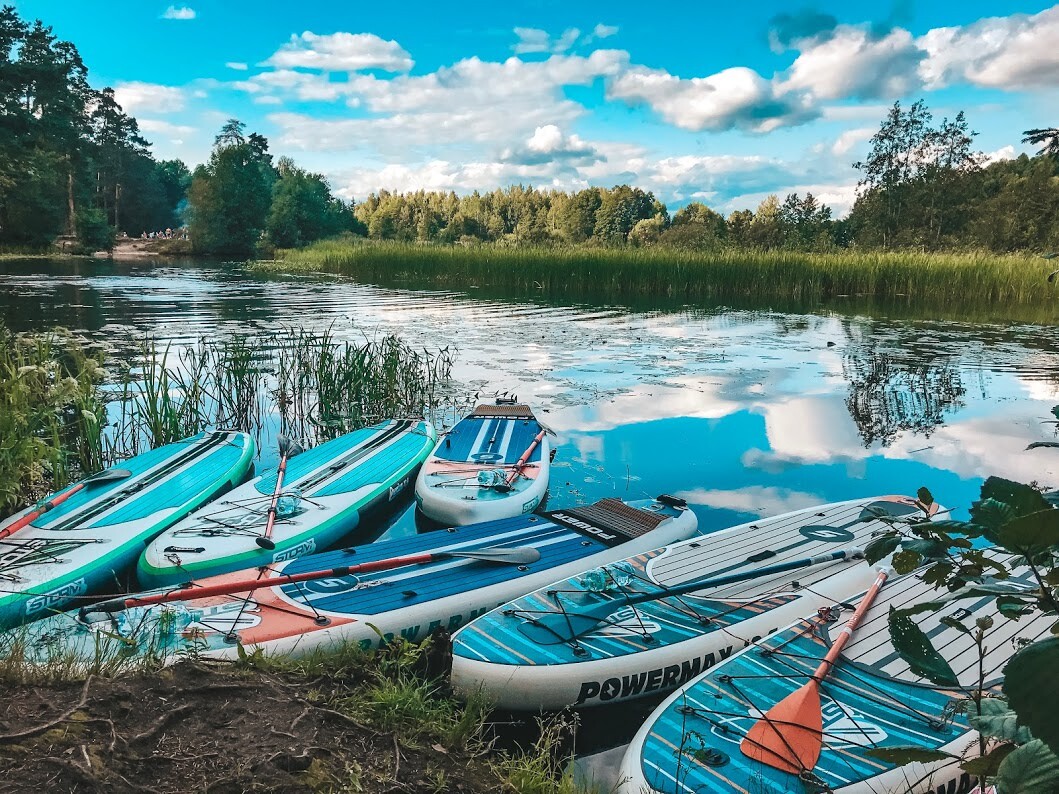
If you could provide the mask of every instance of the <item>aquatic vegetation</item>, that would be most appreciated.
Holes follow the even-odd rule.
[[[1026,255],[998,255],[986,252],[937,253],[848,249],[831,253],[809,253],[783,250],[719,249],[715,251],[574,247],[552,248],[509,248],[487,245],[471,247],[332,240],[319,242],[304,249],[278,251],[276,260],[254,263],[257,269],[278,272],[318,271],[345,274],[367,283],[428,285],[458,288],[503,287],[516,294],[568,300],[633,301],[647,297],[683,302],[796,301],[807,303],[857,301],[880,305],[929,306],[932,312],[984,307],[1001,316],[1006,310],[1046,306],[1050,310],[1054,297],[1045,282],[1048,262]]]
[[[63,328],[41,334],[14,334],[0,324],[0,487],[0,515],[61,487],[79,476],[102,468],[103,458],[100,433],[105,417],[100,386],[104,376],[102,349],[87,344]]]

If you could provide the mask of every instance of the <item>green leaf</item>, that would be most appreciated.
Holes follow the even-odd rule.
[[[894,746],[890,747],[878,747],[865,750],[865,754],[896,766],[901,766],[916,762],[926,763],[949,759],[957,757],[945,752],[916,746]]]
[[[998,790],[1004,794],[1042,794],[1059,790],[1059,759],[1045,743],[1039,740],[1033,740],[1010,753],[1001,763],[997,771],[996,782]]]
[[[936,684],[943,686],[958,686],[958,678],[945,659],[935,650],[927,636],[912,619],[905,614],[899,613],[891,607],[888,618],[890,637],[895,650],[908,665],[913,673],[926,678]]]
[[[992,498],[975,503],[971,510],[972,519],[976,524],[996,530],[1008,522],[1013,520],[1019,516],[1012,507],[1004,502]]]
[[[922,562],[922,556],[914,551],[904,550],[893,555],[891,563],[895,571],[899,574],[906,574],[910,573],[920,566]]]
[[[897,533],[887,533],[869,542],[865,548],[865,558],[869,564],[874,564],[888,555],[896,549],[900,542],[900,535]]]
[[[940,623],[962,633],[969,634],[971,633],[970,629],[965,626],[965,625],[955,618],[951,616],[946,616],[939,620]]]
[[[1032,442],[1026,446],[1026,451],[1040,448],[1055,448],[1059,447],[1059,442],[1049,441],[1045,441],[1041,442]]]
[[[1003,760],[1017,748],[1015,744],[1005,743],[993,748],[988,754],[964,761],[961,765],[961,769],[973,775],[980,777],[995,777]]]
[[[1022,599],[1012,596],[1001,596],[997,598],[997,607],[1001,614],[1005,617],[1016,620],[1023,615],[1028,613],[1034,602]]]
[[[905,616],[910,616],[930,611],[935,611],[953,599],[947,596],[942,599],[926,602],[919,602],[910,607],[903,608],[899,610],[893,610],[898,614]]]
[[[981,491],[982,501],[992,499],[1005,503],[1015,512],[1016,516],[1021,516],[1047,509],[1049,505],[1039,492],[1031,486],[997,477],[989,477],[982,486]],[[980,524],[974,513],[980,502],[971,507],[972,520]]]
[[[1056,672],[1059,668],[1059,638],[1053,637],[1026,646],[1017,651],[1005,667],[1003,690],[1012,709],[1018,714],[1019,722],[1054,750],[1059,749],[1059,693],[1055,680]]]
[[[1042,549],[1059,545],[1059,510],[1050,507],[1047,509],[1020,517],[1007,523],[999,529],[997,538],[1000,544],[1009,550],[1021,552],[1025,550]]]
[[[980,710],[973,700],[966,701],[965,710],[968,715],[968,723],[985,736],[999,740],[1026,743],[1034,738],[1027,728],[1018,726],[1018,716],[1005,700],[993,697],[984,697],[981,702]]]
[[[920,487],[917,491],[917,498],[920,503],[929,508],[934,503],[934,499],[930,491],[925,487]]]
[[[1059,405],[1055,405],[1051,410],[1052,414],[1058,419],[1059,419]]]
[[[944,561],[936,563],[928,568],[922,575],[922,578],[925,583],[939,587],[943,585],[956,567],[950,562]]]
[[[944,558],[948,549],[948,545],[940,541],[928,539],[905,540],[901,544],[903,550],[915,552],[926,559],[933,559]]]
[[[933,532],[938,533],[964,535],[970,537],[977,537],[981,536],[987,527],[975,523],[953,520],[937,520],[929,523],[926,527]]]

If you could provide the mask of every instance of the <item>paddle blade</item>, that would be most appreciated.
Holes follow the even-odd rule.
[[[120,469],[110,468],[84,479],[86,484],[94,484],[125,479],[132,476],[132,471],[125,469]]]
[[[281,433],[277,438],[278,448],[281,456],[289,458],[300,454],[304,451],[299,442]]]
[[[496,563],[522,565],[528,564],[538,561],[541,556],[537,549],[529,547],[516,547],[510,548],[496,547],[450,552],[440,556],[467,558]]]
[[[745,756],[782,771],[797,774],[814,768],[819,759],[822,746],[822,715],[818,681],[811,680],[771,708],[755,723],[741,742],[740,749]]]

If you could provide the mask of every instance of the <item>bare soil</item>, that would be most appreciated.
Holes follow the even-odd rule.
[[[86,682],[36,686],[0,686],[0,792],[302,792],[307,791],[496,793],[503,786],[484,758],[434,746],[410,746],[393,734],[380,733],[325,705],[328,692],[351,684],[320,678],[310,681],[297,676],[186,662],[162,672],[113,680],[90,678]]]

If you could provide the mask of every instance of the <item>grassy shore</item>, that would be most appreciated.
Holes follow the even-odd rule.
[[[653,249],[526,248],[439,246],[342,240],[323,241],[303,249],[278,251],[274,260],[253,263],[257,270],[276,272],[323,272],[349,275],[365,283],[456,288],[504,288],[508,293],[557,299],[636,303],[645,298],[694,303],[785,302],[810,306],[819,304],[868,303],[883,306],[921,306],[940,313],[978,309],[1000,316],[1038,321],[1050,316],[1055,297],[1046,281],[1050,263],[1031,255],[997,255],[980,252],[946,254],[848,250],[825,254],[724,249],[712,252]]]

